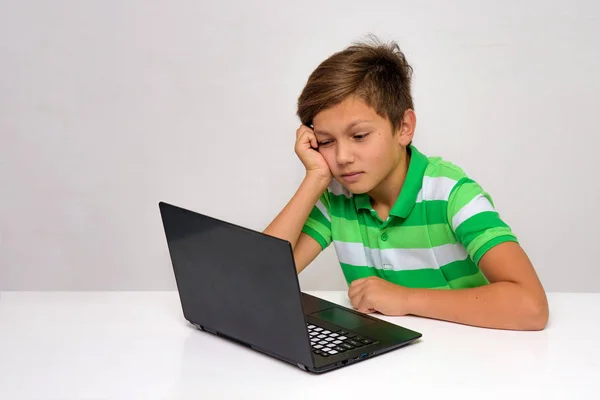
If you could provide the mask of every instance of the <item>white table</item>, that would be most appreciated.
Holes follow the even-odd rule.
[[[480,399],[555,395],[571,399],[597,398],[600,388],[600,294],[549,294],[551,320],[546,330],[539,332],[522,332],[491,330],[414,317],[382,317],[390,321],[423,333],[422,341],[384,355],[322,375],[309,374],[298,368],[195,329],[183,319],[177,292],[1,292],[0,297],[0,399],[154,399],[175,398],[214,399],[265,398],[282,399],[292,398],[305,399],[362,395],[379,396],[383,399],[428,398],[475,398]],[[307,292],[331,301],[350,306],[345,292]]]

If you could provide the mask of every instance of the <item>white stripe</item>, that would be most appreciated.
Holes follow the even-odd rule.
[[[415,270],[427,268],[438,269],[441,265],[445,265],[455,261],[465,260],[469,255],[460,243],[437,246],[433,248],[417,249],[387,249],[383,250],[376,248],[367,248],[361,243],[352,243],[337,241],[333,241],[339,261],[346,264],[361,266],[368,266],[380,269],[399,271],[402,270]]]
[[[496,211],[492,205],[484,195],[480,194],[474,198],[467,204],[460,209],[452,219],[452,226],[455,231],[463,222],[475,215],[482,212],[491,211]]]
[[[335,179],[333,179],[328,188],[329,192],[335,195],[343,195],[347,198],[350,198],[354,195],[342,185]]]
[[[463,245],[458,242],[454,244],[447,244],[435,247],[432,249],[434,253],[438,263],[442,266],[448,264],[452,262],[465,260],[469,256]]]
[[[329,216],[326,208],[320,199],[316,204],[316,206],[322,213],[328,221],[332,221],[331,220],[330,216]]]
[[[361,266],[375,266],[380,265],[380,256],[376,253],[380,249],[368,249],[363,246],[362,243],[354,243],[338,241],[333,240],[333,243],[340,262],[342,263]]]
[[[426,268],[438,269],[439,265],[435,259],[432,249],[387,249],[381,250],[382,266],[383,269],[396,271],[405,270],[416,270]]]
[[[423,179],[422,189],[418,193],[416,202],[436,200],[448,200],[450,193],[458,181],[445,177],[429,177],[425,176]]]

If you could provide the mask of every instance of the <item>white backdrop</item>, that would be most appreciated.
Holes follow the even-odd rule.
[[[418,121],[414,144],[427,155],[441,155],[463,167],[490,192],[503,218],[512,226],[533,261],[546,288],[551,291],[600,291],[599,200],[597,117],[600,109],[600,3],[593,1],[366,1],[217,1],[83,1],[0,0],[0,290],[142,290],[175,289],[175,285],[157,205],[161,199],[261,231],[288,201],[303,177],[302,165],[294,154],[296,100],[310,72],[325,58],[371,32],[386,40],[397,40],[415,70],[413,90]],[[333,248],[328,249],[300,276],[302,289],[346,289]]]

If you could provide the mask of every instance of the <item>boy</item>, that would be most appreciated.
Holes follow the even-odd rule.
[[[384,44],[375,39],[372,43],[357,43],[323,61],[312,74],[299,98],[297,114],[302,123],[296,134],[295,151],[307,170],[305,178],[294,196],[264,232],[289,241],[292,245],[298,274],[324,249],[333,243],[349,288],[348,295],[353,306],[363,313],[379,312],[388,315],[416,315],[482,327],[521,330],[541,330],[546,326],[549,312],[545,292],[530,261],[509,227],[495,211],[491,197],[458,167],[438,157],[425,157],[412,144],[416,120],[410,89],[412,70],[396,43]]]

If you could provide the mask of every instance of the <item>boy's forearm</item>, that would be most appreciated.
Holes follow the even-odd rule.
[[[548,319],[548,307],[545,301],[536,300],[526,292],[524,288],[514,282],[498,282],[475,288],[456,290],[419,289],[408,289],[407,300],[407,309],[410,314],[476,326],[501,329],[524,330],[540,330],[544,328]]]
[[[320,178],[307,174],[305,178],[292,198],[284,208],[263,232],[265,233],[289,241],[294,249],[303,227],[314,206],[327,188],[329,182]]]

